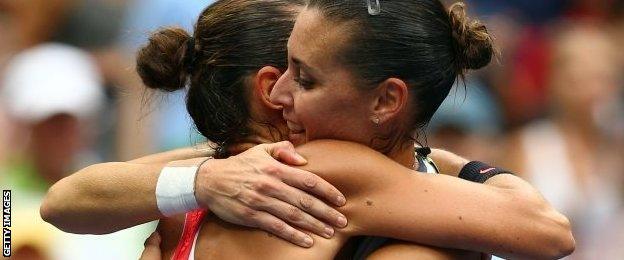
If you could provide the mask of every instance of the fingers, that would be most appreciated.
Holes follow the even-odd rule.
[[[307,222],[305,226],[314,225],[315,229],[308,229],[315,233],[326,237],[327,232],[323,226],[323,234],[315,231],[322,229],[316,221],[321,220],[331,224],[332,225],[341,228],[345,227],[347,224],[347,220],[345,216],[319,199],[304,192],[296,188],[290,186],[280,182],[275,189],[269,189],[261,191],[265,194],[298,208],[314,218],[305,218],[296,223],[299,227],[302,221]],[[287,209],[282,208],[272,210],[285,210],[292,213],[292,209]]]
[[[339,207],[344,206],[346,202],[344,195],[335,187],[320,177],[310,172],[292,167],[286,166],[280,168],[280,172],[279,178],[285,183],[291,186],[310,193],[320,198],[330,202]]]
[[[306,171],[282,164],[272,164],[265,167],[264,173],[277,178],[292,186],[313,194],[320,198],[330,202],[337,206],[343,206],[346,202],[344,195],[336,188],[328,182],[314,174]],[[291,142],[286,141],[270,144],[264,144],[264,149],[276,158],[290,157],[293,160],[306,163],[305,159],[296,153]]]
[[[160,260],[162,259],[160,246],[161,242],[161,238],[158,232],[153,232],[146,240],[144,244],[145,248],[141,255],[139,259],[142,260]]]
[[[269,213],[290,224],[309,231],[326,238],[331,238],[334,234],[334,229],[330,226],[313,217],[299,208],[277,199],[269,198],[269,201],[265,202],[261,209],[262,210]]]
[[[312,237],[290,226],[286,223],[278,218],[267,213],[259,211],[256,216],[256,220],[259,228],[271,233],[296,245],[307,248],[311,247],[313,245],[313,241]]]
[[[248,191],[238,196],[239,201],[228,201],[224,204],[215,205],[210,210],[225,221],[232,223],[261,229],[297,245],[304,247],[311,247],[313,243],[311,237],[287,224],[288,219],[300,219],[298,213],[281,214],[288,211],[284,210],[279,211],[271,210],[271,212],[279,212],[279,214],[274,215],[268,211],[262,209],[268,209],[267,205],[276,203],[273,198],[267,197],[252,191]],[[280,204],[280,207],[271,207],[274,208],[287,208]],[[301,222],[302,220],[294,222]]]
[[[268,153],[274,158],[286,164],[299,166],[307,164],[307,160],[297,153],[292,143],[285,141],[280,142],[271,144],[267,144],[265,148]]]

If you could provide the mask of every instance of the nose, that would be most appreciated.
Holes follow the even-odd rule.
[[[291,92],[292,86],[292,80],[290,80],[290,73],[288,69],[286,72],[281,75],[281,76],[275,84],[270,94],[270,102],[285,107],[289,107],[293,105],[293,100]]]

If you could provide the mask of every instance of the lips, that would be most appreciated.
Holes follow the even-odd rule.
[[[289,129],[289,133],[288,138],[294,145],[300,145],[306,143],[306,138],[305,129],[299,125],[296,124],[290,121],[287,121],[287,125]]]
[[[305,129],[299,125],[291,121],[287,121],[287,125],[292,135],[293,134],[297,134],[305,132]]]
[[[283,117],[286,121],[289,132],[288,139],[295,145],[300,145],[306,143],[307,137],[305,128],[299,124],[294,122],[293,120],[290,120],[289,114],[285,109],[283,112]]]

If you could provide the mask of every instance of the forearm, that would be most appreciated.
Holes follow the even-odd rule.
[[[187,159],[206,155],[206,150],[201,147],[189,147],[146,156],[127,162],[112,162],[93,165],[85,168],[61,180],[51,187],[41,206],[41,215],[44,220],[67,232],[96,234],[109,233],[158,219],[162,216],[159,211],[156,203],[155,190],[159,174],[166,163],[170,161]]]
[[[541,246],[544,248],[543,253],[547,253],[552,256],[565,255],[567,251],[573,250],[574,246],[574,242],[571,234],[569,234],[570,226],[569,222],[566,217],[554,210],[535,188],[521,179],[509,174],[500,174],[489,179],[483,184],[485,185],[497,188],[504,192],[503,196],[516,194],[516,198],[522,198],[524,203],[518,202],[516,207],[511,210],[518,210],[518,214],[526,214],[528,220],[534,219],[531,223],[538,225],[544,225],[540,233],[541,237],[536,236],[538,233],[528,234],[527,239],[535,241],[543,241],[539,239],[547,239],[544,243],[529,245],[522,244],[519,235],[514,242],[513,237],[507,237],[508,240],[502,240],[501,245],[510,245],[529,249],[535,251]],[[456,177],[469,160],[465,159],[450,152],[437,149],[433,149],[430,156],[436,161],[441,173]],[[501,255],[511,257],[521,257],[524,251],[519,251],[515,254]],[[518,234],[510,228],[507,233]],[[508,217],[519,216],[521,215],[512,215],[510,211]],[[514,226],[520,229],[523,226]],[[512,252],[512,247],[507,251]],[[552,239],[547,238],[552,235]],[[558,248],[561,252],[557,252]]]
[[[386,198],[380,197],[379,201],[389,201],[379,206],[377,213],[367,212],[367,221],[376,221],[383,225],[372,226],[370,231],[381,235],[394,237],[420,243],[449,248],[456,248],[489,253],[510,258],[529,258],[534,259],[560,257],[566,255],[571,247],[565,237],[572,237],[569,233],[570,228],[566,218],[552,209],[537,192],[526,187],[521,180],[511,175],[492,177],[491,186],[472,183],[445,176],[431,177],[431,185],[422,183],[417,187],[395,183],[394,188],[403,191],[400,200],[395,196]],[[419,207],[405,207],[410,201]],[[349,216],[354,221],[360,220]]]
[[[473,183],[451,176],[418,174],[377,153],[357,145],[332,142],[312,143],[300,148],[300,152],[308,159],[309,163],[305,168],[318,174],[335,185],[347,196],[348,205],[340,209],[348,216],[350,229],[354,235],[376,235],[396,238],[433,246],[491,253],[514,258],[551,258],[568,254],[574,245],[567,219],[557,212],[527,183],[513,175],[505,174],[494,177],[485,184]]]
[[[101,234],[110,233],[161,218],[156,202],[155,189],[159,173],[165,164],[156,164],[148,165],[142,164],[113,162],[92,165],[58,182],[50,188],[41,207],[41,215],[44,220],[67,232],[86,234]]]
[[[571,231],[571,225],[567,217],[555,210],[545,199],[540,192],[527,182],[516,176],[509,174],[501,174],[488,179],[484,184],[490,186],[495,187],[511,195],[509,208],[513,207],[517,214],[523,214],[527,226],[521,225],[515,225],[508,227],[505,241],[511,245],[524,250],[522,251],[514,251],[511,247],[508,253],[500,253],[495,255],[511,258],[544,259],[560,258],[571,254],[575,248],[575,241]],[[525,240],[518,234],[525,234]],[[523,253],[525,249],[527,253]]]
[[[455,154],[444,150],[438,149],[432,149],[432,153],[428,156],[433,160],[441,174],[457,177],[463,166],[470,161]]]

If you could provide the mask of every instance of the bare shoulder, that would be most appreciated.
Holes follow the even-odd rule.
[[[309,161],[313,161],[313,163],[326,163],[339,162],[336,164],[331,164],[335,166],[357,163],[363,163],[372,161],[376,163],[393,161],[391,159],[367,146],[352,142],[333,140],[316,140],[297,147],[297,152],[304,156]]]
[[[369,150],[372,152],[377,152],[369,147],[359,143],[347,141],[340,140],[326,139],[321,139],[319,140],[315,140],[304,144],[297,147],[297,150],[302,149],[314,149],[318,148],[327,149],[336,149],[357,150]]]
[[[357,190],[363,190],[381,185],[387,181],[391,181],[390,175],[394,176],[404,174],[409,174],[410,170],[395,162],[384,155],[366,146],[351,142],[332,140],[315,140],[304,145],[297,147],[297,151],[308,160],[308,164],[302,168],[318,175],[331,183],[344,192],[348,192],[353,188],[357,188]]]

